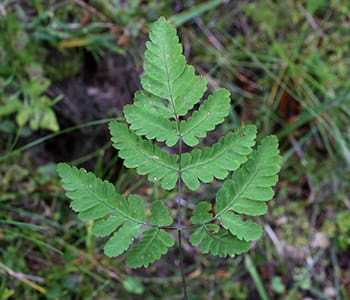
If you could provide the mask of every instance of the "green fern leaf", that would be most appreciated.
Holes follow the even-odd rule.
[[[267,208],[266,202],[274,196],[272,186],[276,184],[280,163],[277,139],[271,136],[263,139],[256,150],[251,149],[255,145],[256,127],[252,125],[245,126],[223,137],[214,145],[184,153],[181,142],[191,147],[199,144],[199,139],[203,138],[229,115],[230,105],[230,93],[224,89],[217,90],[204,101],[200,102],[207,87],[206,79],[196,75],[192,66],[187,65],[176,31],[164,18],[160,18],[151,28],[150,40],[146,45],[144,72],[141,79],[142,91],[136,92],[133,105],[127,105],[124,110],[125,118],[129,126],[116,122],[109,123],[113,145],[127,168],[136,168],[137,174],[146,175],[149,181],[158,183],[163,189],[170,190],[182,182],[191,190],[198,190],[201,182],[209,183],[215,179],[224,180],[232,170],[232,179],[226,180],[217,194],[214,210],[212,204],[202,201],[197,204],[190,219],[192,226],[184,226],[180,221],[177,227],[170,227],[173,221],[169,208],[160,200],[153,202],[150,208],[149,222],[146,222],[145,204],[141,197],[134,195],[125,197],[117,192],[112,184],[98,178],[93,174],[66,164],[59,164],[57,169],[71,202],[71,207],[82,221],[92,221],[92,233],[99,237],[106,237],[104,251],[107,256],[118,256],[126,252],[126,264],[131,267],[146,267],[168,252],[175,243],[173,237],[165,230],[174,229],[180,230],[195,229],[190,236],[191,245],[200,247],[202,252],[221,256],[236,255],[249,250],[249,241],[258,240],[262,233],[262,227],[251,220],[251,216],[263,215]],[[168,147],[172,147],[179,142],[178,154],[171,154],[173,150],[166,151],[151,141],[165,142]]]
[[[239,239],[242,240],[250,241],[259,239],[262,233],[262,229],[260,225],[251,220],[243,221],[235,212],[253,216],[264,214],[267,210],[266,201],[272,199],[274,193],[272,187],[277,181],[277,174],[280,168],[280,158],[278,148],[278,143],[276,137],[271,136],[262,140],[261,144],[256,151],[251,154],[247,163],[240,168],[233,176],[232,180],[227,180],[224,184],[223,188],[218,192],[216,202],[216,216],[221,222],[222,226]]]
[[[168,233],[162,229],[150,229],[144,231],[142,239],[137,243],[133,247],[128,254],[126,262],[129,267],[136,268],[144,266],[145,267],[157,260],[164,254],[168,253],[168,248],[174,246],[174,241],[172,237]]]
[[[182,178],[187,187],[192,190],[197,190],[200,185],[199,180],[205,183],[208,183],[212,181],[214,177],[221,180],[226,178],[229,171],[233,171],[239,168],[239,166],[247,161],[247,156],[251,153],[256,135],[256,127],[251,124],[240,129],[233,133],[230,133],[219,140],[219,142],[212,146],[202,150],[198,149],[193,150],[191,153],[186,153],[181,156],[182,170]]]
[[[202,201],[197,204],[190,219],[191,223],[201,225],[201,226],[194,231],[190,236],[190,241],[193,246],[201,246],[201,253],[210,253],[214,255],[223,256],[239,254],[248,250],[250,245],[246,242],[241,240],[234,236],[226,230],[220,229],[220,226],[216,224],[210,224],[209,222],[214,221],[213,214],[209,212],[213,209],[210,203]]]
[[[209,212],[212,210],[212,207],[210,203],[204,201],[200,201],[196,206],[190,219],[191,223],[194,224],[203,224],[207,222],[213,218],[213,214]]]
[[[249,250],[249,243],[245,241],[240,240],[228,232],[224,230],[220,230],[218,225],[214,224],[206,224],[197,229],[192,233],[190,237],[190,241],[193,246],[198,246],[200,245],[202,253],[210,253],[214,255],[221,256],[231,256],[245,252]]]
[[[170,121],[169,119],[168,112],[162,102],[157,99],[154,102],[154,97],[147,97],[143,92],[137,92],[135,95],[134,104],[125,106],[124,111],[125,117],[129,124],[131,129],[139,136],[144,135],[149,139],[155,139],[160,142],[166,141],[167,146],[171,147],[176,144],[179,139],[177,126],[175,121]],[[146,98],[148,102],[145,101]]]
[[[138,135],[144,135],[150,139],[155,139],[160,142],[164,141],[169,147],[175,145],[180,136],[179,128],[175,121],[168,120],[171,118],[175,119],[186,114],[200,99],[203,95],[206,89],[206,80],[200,77],[195,76],[193,67],[187,65],[176,31],[163,17],[152,25],[152,30],[150,34],[150,40],[146,45],[147,49],[145,53],[144,73],[141,79],[141,83],[145,91],[150,92],[153,96],[148,96],[143,92],[139,92],[135,94],[134,104],[126,106],[124,110],[125,116],[131,128]],[[191,134],[193,128],[188,127],[187,132],[186,141],[191,139],[195,133]],[[201,130],[197,130],[198,136],[205,136]],[[190,126],[194,127],[195,118]],[[209,128],[213,127],[210,123]],[[215,116],[210,119],[215,119]]]
[[[170,189],[174,188],[178,178],[178,155],[171,155],[164,151],[152,143],[137,136],[132,132],[123,124],[116,122],[111,122],[109,126],[112,137],[113,146],[119,150],[119,156],[124,159],[124,165],[129,168],[137,168],[137,172],[142,175],[148,174],[148,180],[152,182],[158,181],[164,189],[170,190]]]
[[[221,222],[223,227],[227,229],[240,240],[252,241],[257,240],[261,237],[262,229],[260,225],[256,223],[251,220],[243,221],[239,215],[235,214],[231,211],[229,211],[220,216]]]
[[[117,256],[127,250],[134,238],[138,236],[140,228],[146,218],[144,201],[138,196],[131,194],[127,200],[121,195],[117,193],[113,185],[96,177],[93,173],[87,172],[83,169],[78,169],[61,162],[57,167],[58,174],[62,178],[63,186],[67,191],[66,195],[72,200],[71,205],[72,209],[79,213],[78,217],[85,221],[97,221],[94,227],[93,232],[100,236],[105,236],[115,232],[105,245],[104,250],[105,254],[109,256]]]
[[[119,215],[113,215],[108,218],[99,220],[94,223],[91,230],[93,234],[97,236],[98,237],[104,237],[109,235],[113,233],[115,230],[117,228],[124,223],[125,219],[123,216]]]
[[[135,94],[134,101],[134,105],[141,107],[149,111],[153,114],[167,119],[172,118],[174,118],[174,112],[172,107],[169,108],[159,97],[152,95],[147,92],[143,91],[137,91]],[[129,119],[131,119],[129,123],[130,124],[131,124],[132,118]]]
[[[205,79],[194,75],[194,67],[186,65],[186,60],[182,52],[182,47],[179,41],[175,28],[170,25],[164,18],[161,18],[153,24],[150,34],[150,41],[146,43],[146,47],[144,67],[144,74],[141,79],[142,88],[161,99],[165,99],[168,101],[167,106],[173,113],[173,117],[186,115],[189,110],[198,102],[205,92],[207,83]]]
[[[277,138],[274,136],[270,136],[263,139],[258,149],[251,154],[247,163],[234,173],[232,179],[225,182],[223,188],[218,192],[216,202],[216,217],[220,216],[230,210],[252,216],[260,215],[266,213],[267,207],[265,202],[273,198],[274,192],[272,188],[276,183],[278,179],[277,173],[279,172],[281,159],[279,155]]]
[[[158,226],[168,226],[172,224],[173,220],[171,216],[168,208],[162,201],[158,200],[154,202],[153,202],[151,207],[151,211],[150,224]]]
[[[198,111],[195,111],[192,115],[187,121],[183,120],[180,124],[181,134],[183,140],[187,145],[192,146],[197,145],[199,142],[198,137],[206,137],[206,132],[214,129],[216,125],[222,123],[225,117],[229,114],[230,104],[230,94],[228,90],[222,89],[217,90],[203,102]]]
[[[127,265],[133,268],[137,268],[142,266],[147,267],[151,263],[159,259],[162,255],[167,253],[169,247],[174,246],[174,240],[167,232],[162,229],[158,228],[153,228],[143,232],[143,236],[141,240],[137,243],[133,247],[128,254]],[[159,200],[152,203],[151,210],[150,224],[154,226],[169,226],[173,221],[170,215],[169,210],[163,202]]]
[[[104,252],[107,256],[112,257],[118,256],[128,249],[129,247],[133,242],[134,238],[138,236],[139,235],[140,225],[135,223],[129,222],[125,222],[122,227],[113,234],[106,243],[104,247]]]
[[[248,250],[250,246],[248,242],[259,239],[262,233],[262,229],[260,225],[249,219],[244,221],[235,212],[253,216],[262,214],[266,212],[266,201],[270,200],[273,196],[272,186],[276,184],[277,180],[277,174],[280,168],[280,159],[277,139],[273,135],[263,139],[257,150],[252,152],[248,159],[247,163],[241,166],[233,175],[232,180],[227,180],[217,194],[216,201],[216,215],[213,217],[211,213],[211,204],[204,202],[200,202],[195,208],[190,221],[201,226],[192,233],[190,240],[193,245],[201,245],[202,253],[210,253],[218,255],[229,255],[238,254]],[[219,229],[219,225],[213,224],[209,224],[218,219],[223,229]]]

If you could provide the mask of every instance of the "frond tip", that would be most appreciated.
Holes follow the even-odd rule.
[[[182,53],[182,46],[179,41],[175,28],[163,18],[161,18],[153,24],[150,34],[150,41],[146,42],[146,47],[144,67],[144,73],[141,79],[141,83],[144,90],[162,99],[166,99],[168,109],[172,111],[174,118],[175,114],[182,116],[187,114],[200,99],[203,95],[206,89],[207,85],[205,78],[199,76],[195,76],[194,68],[186,64],[185,56]]]

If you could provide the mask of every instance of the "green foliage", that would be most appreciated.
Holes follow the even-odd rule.
[[[44,78],[37,78],[33,77],[30,81],[25,83],[22,87],[24,101],[24,105],[20,104],[22,102],[19,102],[18,111],[16,117],[17,124],[22,127],[29,123],[31,130],[38,130],[39,128],[46,129],[53,131],[58,131],[59,127],[55,112],[53,111],[52,106],[61,98],[51,99],[43,94],[48,88],[50,84],[50,81]]]
[[[348,211],[341,211],[343,212],[339,212],[335,219],[335,223],[333,220],[326,220],[323,225],[322,230],[326,235],[332,238],[335,238],[337,242],[338,246],[341,250],[346,250],[350,248],[350,212]]]
[[[206,132],[214,129],[216,125],[222,123],[225,117],[229,114],[230,104],[230,93],[224,89],[220,89],[216,91],[203,102],[198,111],[195,111],[191,117],[186,121],[181,121],[180,125],[181,133],[182,138],[184,143],[190,146],[196,146],[199,142],[198,137],[202,138],[206,136]]]
[[[4,28],[0,31],[0,55],[2,63],[0,70],[0,122],[5,119],[14,114],[18,126],[23,127],[29,123],[31,130],[46,129],[57,132],[59,128],[55,113],[51,108],[60,98],[51,99],[44,94],[50,86],[50,80],[44,76],[42,66],[41,66],[43,51],[39,46],[38,41],[27,33],[28,28],[18,20],[18,16],[10,12],[6,17],[0,18],[0,28]]]
[[[157,226],[167,226],[171,225],[172,221],[169,211],[165,204],[159,200],[154,202],[153,201],[151,208],[151,213],[150,224]]]
[[[136,277],[134,277],[128,276],[122,283],[124,288],[130,293],[141,295],[144,291],[144,287],[141,281]]]
[[[138,195],[130,195],[127,199],[123,196],[117,193],[113,185],[96,177],[93,173],[87,172],[83,169],[78,169],[65,164],[59,164],[57,168],[59,176],[62,178],[63,186],[67,192],[67,196],[73,200],[71,206],[74,211],[79,212],[79,218],[85,221],[95,221],[92,231],[96,236],[103,237],[113,234],[104,246],[104,251],[107,256],[118,256],[128,249],[133,240],[139,236],[141,225],[145,225],[145,206],[143,201]],[[144,232],[141,241],[134,246],[129,255],[127,262],[128,266],[135,267],[146,266],[160,257],[160,255],[166,253],[168,248],[174,244],[173,239],[163,230],[155,229],[151,229]],[[164,204],[160,204],[156,201],[152,207],[152,214],[151,222],[159,226],[164,225],[170,225],[169,214]],[[145,250],[151,250],[152,255]],[[139,255],[145,251],[146,255]]]
[[[251,154],[247,163],[238,170],[233,176],[232,180],[227,180],[222,188],[217,195],[217,205],[216,210],[218,215],[222,216],[230,210],[252,216],[260,215],[266,213],[267,208],[265,201],[272,199],[274,193],[271,187],[276,184],[278,178],[277,174],[280,168],[280,160],[277,139],[271,136],[263,139],[258,149]]]
[[[253,146],[256,133],[255,126],[249,125],[225,136],[220,139],[219,142],[210,147],[207,147],[202,150],[196,149],[189,153],[184,153],[181,158],[182,175],[182,179],[190,190],[197,190],[199,187],[199,180],[203,182],[208,183],[212,181],[214,177],[221,180],[226,178],[230,171],[236,170],[239,166],[247,161],[247,155],[252,151],[251,147]]]
[[[152,228],[147,230],[143,232],[143,236],[139,242],[133,247],[129,253],[126,261],[127,265],[133,268],[143,267],[141,266],[147,267],[151,263],[159,259],[162,255],[167,253],[169,247],[172,247],[174,244],[174,240],[165,230]]]
[[[249,250],[249,244],[246,242],[238,239],[228,232],[224,230],[219,229],[219,226],[215,224],[204,224],[199,228],[192,233],[190,237],[190,242],[195,246],[201,245],[201,249],[202,253],[209,253],[220,256],[224,257],[228,255],[233,256],[237,254],[240,254]]]
[[[113,146],[119,150],[119,156],[124,159],[124,165],[129,168],[137,168],[137,172],[142,175],[147,174],[150,181],[157,181],[161,182],[162,187],[166,189],[171,189],[175,186],[178,176],[177,168],[178,155],[170,155],[159,147],[151,142],[135,135],[132,131],[130,131],[126,125],[116,122],[112,122],[109,127],[112,135]]]
[[[246,241],[252,241],[260,238],[262,231],[261,226],[251,220],[243,221],[237,213],[249,216],[254,216],[264,214],[267,208],[265,202],[273,198],[273,191],[271,187],[277,182],[277,173],[279,170],[280,159],[277,146],[277,139],[271,136],[262,140],[261,145],[250,155],[247,163],[243,165],[233,174],[232,179],[226,180],[222,188],[217,192],[215,214],[214,218],[209,212],[213,209],[208,203],[202,202],[197,205],[193,213],[191,220],[193,224],[203,224],[204,226],[197,229],[191,236],[190,240],[193,245],[201,244],[203,253],[210,252],[217,255],[238,254],[247,250],[248,244]],[[221,239],[227,243],[227,247],[219,248],[216,239]],[[218,225],[207,224],[218,219],[223,229],[220,230]]]
[[[150,35],[150,41],[146,43],[146,47],[144,67],[144,73],[141,79],[141,83],[144,90],[166,101],[165,107],[169,115],[163,115],[163,117],[170,117],[175,118],[186,115],[191,108],[198,102],[203,95],[206,89],[207,83],[205,79],[199,76],[194,76],[194,68],[186,64],[186,60],[182,52],[182,47],[180,43],[175,29],[167,23],[164,19],[160,19],[152,28]],[[179,128],[176,128],[178,136],[180,135]]]
[[[135,168],[139,175],[148,175],[149,182],[159,182],[161,187],[170,191],[177,185],[179,193],[183,182],[188,189],[195,191],[200,188],[200,182],[209,183],[215,179],[226,180],[217,194],[215,208],[208,202],[201,202],[196,206],[190,219],[192,225],[187,227],[178,222],[177,227],[171,227],[173,220],[167,206],[159,200],[152,203],[149,216],[145,212],[145,204],[141,197],[134,195],[124,196],[116,191],[112,184],[97,178],[94,174],[63,164],[58,164],[58,170],[68,197],[72,199],[72,208],[83,221],[95,221],[91,231],[96,235],[103,237],[112,235],[103,247],[107,256],[119,256],[130,248],[126,255],[126,264],[134,268],[147,266],[158,259],[174,245],[174,240],[167,230],[171,229],[180,231],[194,229],[190,237],[192,245],[201,247],[202,252],[222,256],[241,254],[249,250],[249,242],[260,238],[262,231],[260,226],[249,218],[266,213],[266,202],[273,197],[272,186],[276,184],[280,163],[277,139],[272,136],[264,138],[255,151],[256,128],[252,125],[243,126],[221,138],[216,144],[204,148],[198,147],[189,152],[182,152],[183,143],[192,146],[198,145],[201,139],[228,115],[230,107],[230,93],[224,89],[219,89],[201,103],[200,101],[206,89],[206,80],[194,74],[194,68],[186,64],[181,45],[175,30],[164,18],[160,18],[152,27],[150,34],[150,40],[146,45],[144,72],[141,79],[143,90],[136,93],[134,104],[126,106],[124,112],[129,126],[116,121],[110,123],[109,127],[112,137],[113,146],[117,149],[127,168]],[[174,150],[169,151],[151,140],[164,142],[169,148],[178,144],[178,151]],[[232,178],[226,179],[233,170]],[[198,104],[198,110],[193,108]]]
[[[139,91],[135,96],[135,100],[133,105],[127,105],[124,110],[125,116],[127,120],[130,124],[130,128],[134,130],[137,135],[144,135],[150,139],[155,139],[161,142],[165,141],[168,147],[174,146],[179,141],[179,134],[176,122],[167,119],[173,117],[173,113],[154,97],[147,97],[147,95]],[[190,146],[197,145],[199,142],[198,137],[205,137],[207,131],[215,129],[215,125],[222,123],[225,117],[228,115],[230,106],[230,96],[227,90],[221,89],[214,92],[201,106],[199,110],[194,112],[192,116],[186,121],[181,121],[180,126],[181,137],[184,143]]]
[[[202,150],[196,149],[189,153],[182,154],[181,159],[181,175],[182,179],[188,188],[195,190],[199,188],[199,180],[208,183],[212,181],[214,177],[220,179],[224,179],[228,176],[228,171],[236,170],[239,166],[247,160],[247,154],[249,154],[254,143],[256,131],[254,126],[247,126],[225,136],[216,144]],[[169,190],[174,188],[178,179],[179,155],[176,154],[170,155],[158,146],[149,141],[139,137],[126,126],[117,122],[111,122],[110,127],[112,138],[113,146],[119,150],[119,156],[124,159],[124,165],[129,168],[137,168],[138,173],[143,175],[148,173],[148,179],[154,182],[159,181],[162,187]]]

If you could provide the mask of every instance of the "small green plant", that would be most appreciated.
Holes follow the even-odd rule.
[[[28,125],[32,131],[43,129],[54,131],[58,131],[59,127],[55,113],[52,107],[60,100],[60,96],[52,99],[45,95],[51,83],[44,73],[42,62],[45,52],[33,35],[28,33],[27,25],[20,22],[20,17],[12,12],[8,12],[5,16],[0,17],[0,58],[2,62],[2,66],[0,69],[0,125],[7,121],[13,123],[12,115],[15,115],[16,123],[20,129]]]
[[[68,197],[73,200],[71,204],[73,210],[79,213],[78,217],[84,221],[93,221],[92,233],[100,237],[110,237],[104,246],[104,251],[107,256],[118,256],[125,253],[126,263],[131,268],[145,267],[159,259],[175,242],[172,231],[177,232],[177,237],[185,299],[187,299],[186,283],[183,264],[182,237],[183,230],[191,231],[190,242],[193,246],[200,247],[202,253],[209,253],[219,256],[233,256],[248,251],[250,241],[258,240],[263,232],[261,226],[253,221],[251,217],[265,214],[267,210],[266,201],[272,199],[274,193],[272,187],[278,180],[277,174],[280,168],[280,159],[276,137],[270,136],[264,138],[254,151],[256,129],[254,125],[247,125],[229,133],[212,146],[201,148],[199,138],[205,137],[207,132],[224,121],[230,110],[230,93],[224,89],[217,90],[195,109],[207,88],[206,78],[195,75],[194,68],[186,64],[176,31],[163,17],[153,24],[145,54],[144,71],[141,81],[143,89],[135,94],[134,104],[126,106],[124,110],[125,117],[130,126],[114,121],[109,126],[113,144],[127,168],[136,168],[138,175],[148,175],[149,181],[166,190],[177,190],[177,214],[175,222],[169,209],[160,199],[151,203],[148,215],[144,199],[137,195],[124,195],[117,192],[113,184],[96,177],[94,174],[61,162],[57,168]],[[214,178],[225,181],[217,193],[214,205],[208,200],[197,203],[188,222],[184,220],[187,213],[182,206],[183,191],[185,187],[192,191],[198,190],[201,183],[211,183]],[[184,145],[196,148],[189,152],[184,152]],[[166,147],[158,146],[153,140],[165,143]],[[232,178],[227,178],[232,171]]]
[[[341,250],[345,251],[350,248],[350,211],[345,211],[339,212],[335,220],[336,221],[330,220],[326,220],[322,227],[324,233],[331,238],[335,238],[338,246]]]

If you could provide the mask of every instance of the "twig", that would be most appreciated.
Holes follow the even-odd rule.
[[[5,5],[4,4],[0,4],[0,16],[1,14],[4,18],[6,16],[6,12]]]
[[[280,242],[277,236],[269,224],[265,224],[264,227],[265,232],[266,232],[275,246],[278,254],[280,256],[284,255],[283,254],[283,246]]]
[[[309,12],[305,10],[305,8],[301,5],[300,4],[298,5],[297,6],[299,10],[305,17],[308,22],[313,30],[315,30],[315,31],[319,29],[319,26]]]
[[[201,18],[197,17],[196,16],[195,21],[196,23],[200,29],[204,32],[207,37],[207,38],[212,45],[219,51],[221,51],[225,48],[222,45],[215,36],[211,33],[209,29],[205,27],[203,23]]]
[[[32,288],[36,290],[42,294],[46,294],[46,289],[42,287],[35,283],[33,282],[35,281],[40,282],[44,282],[44,279],[40,277],[26,274],[20,272],[16,272],[11,269],[5,265],[1,262],[0,263],[0,268],[1,268],[12,277],[26,284]]]

